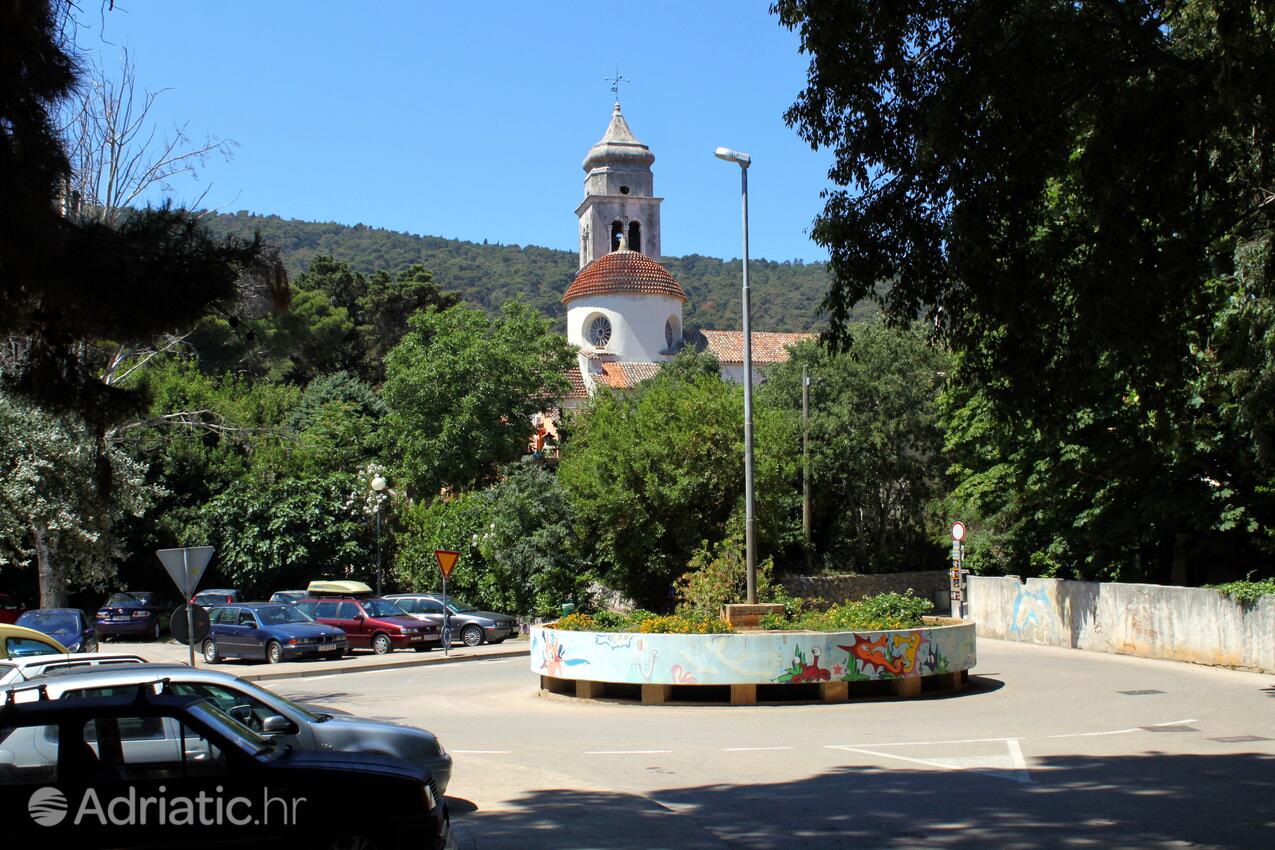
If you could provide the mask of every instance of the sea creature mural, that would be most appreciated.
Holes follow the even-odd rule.
[[[1054,600],[1050,598],[1051,587],[1043,584],[1030,589],[1026,586],[1019,588],[1013,604],[1013,616],[1010,626],[1011,635],[1017,639],[1043,643],[1048,643],[1061,631],[1061,623]]]
[[[807,663],[803,652],[798,648],[792,660],[792,666],[775,679],[776,682],[794,684],[824,682],[831,680],[831,671],[820,666],[821,647],[817,646],[810,646],[810,653],[811,661]]]
[[[636,635],[627,633],[595,633],[594,638],[596,644],[614,650],[631,648],[630,647]]]
[[[566,658],[565,648],[558,641],[558,637],[549,634],[547,630],[543,647],[542,668],[548,676],[559,677],[563,666],[575,666],[589,663],[588,659],[578,658]]]
[[[874,679],[887,673],[889,677],[904,677],[919,674],[917,665],[918,651],[927,640],[919,630],[903,633],[881,634],[874,639],[866,635],[854,634],[855,642],[851,645],[838,645],[839,649],[847,652],[849,666],[858,662],[864,673],[868,673],[870,668],[875,668]]]
[[[671,667],[671,673],[672,683],[681,685],[686,684],[697,684],[697,680],[691,675],[689,671],[683,668],[682,665],[676,664]]]

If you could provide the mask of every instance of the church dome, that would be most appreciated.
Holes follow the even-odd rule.
[[[676,298],[684,302],[688,300],[686,293],[672,275],[662,266],[639,252],[628,250],[620,250],[604,255],[592,261],[581,270],[562,298],[563,303],[586,296],[607,295],[656,295]]]
[[[649,169],[655,159],[648,146],[638,141],[630,129],[617,102],[614,107],[613,116],[602,139],[591,148],[583,163],[583,168],[587,173],[599,168],[636,169]]]

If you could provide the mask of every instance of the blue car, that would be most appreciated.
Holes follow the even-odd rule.
[[[317,623],[292,605],[273,603],[249,603],[249,604],[215,606],[209,612],[211,631],[201,648],[206,662],[211,663],[230,657],[264,660],[272,664],[303,657],[340,658],[349,648],[347,636],[342,629]]]
[[[58,609],[41,609],[28,611],[18,618],[16,625],[27,627],[52,637],[72,652],[95,652],[99,646],[94,622],[80,609],[60,608]]]

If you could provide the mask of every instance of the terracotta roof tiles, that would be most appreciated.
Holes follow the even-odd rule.
[[[609,294],[659,295],[676,298],[684,302],[688,300],[685,291],[664,267],[639,252],[628,250],[621,250],[607,254],[592,261],[581,270],[562,298],[563,303],[582,297]]]
[[[721,363],[743,364],[743,331],[692,330],[685,334],[686,345],[713,354]],[[817,333],[785,333],[752,331],[752,359],[754,363],[761,364],[786,362],[789,358],[789,347],[801,342],[817,338]]]

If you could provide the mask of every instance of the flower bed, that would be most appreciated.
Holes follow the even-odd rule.
[[[553,624],[531,628],[531,671],[545,677],[603,683],[650,685],[756,685],[855,682],[912,678],[959,673],[971,669],[976,661],[974,623],[933,619],[918,628],[871,631],[812,632],[806,631],[757,631],[707,634],[582,631],[555,628]]]

